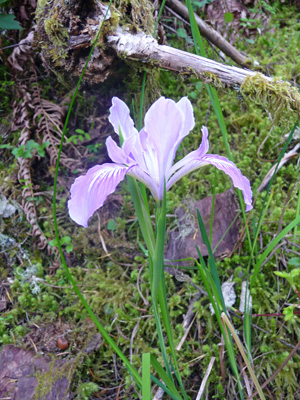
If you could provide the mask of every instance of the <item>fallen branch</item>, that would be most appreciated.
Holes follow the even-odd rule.
[[[186,75],[195,75],[202,79],[219,86],[224,85],[233,86],[242,84],[246,78],[255,76],[257,73],[252,71],[235,67],[225,65],[212,60],[165,45],[159,45],[154,38],[143,33],[132,34],[119,27],[114,34],[107,38],[109,46],[115,50],[119,57],[149,63],[155,66],[174,71]],[[265,80],[269,82],[273,79],[262,75]]]
[[[154,38],[141,32],[134,35],[123,29],[118,27],[115,33],[107,38],[109,46],[114,49],[117,54],[120,58],[128,59],[143,62],[158,67],[177,72],[183,75],[195,75],[206,83],[210,83],[216,87],[227,86],[236,88],[240,87],[241,92],[250,102],[258,104],[269,110],[274,122],[278,122],[281,118],[283,119],[289,111],[293,110],[300,114],[300,93],[290,83],[274,79],[250,70],[225,65],[212,60],[165,45],[159,45]]]

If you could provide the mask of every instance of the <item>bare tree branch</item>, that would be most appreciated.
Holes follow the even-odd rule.
[[[132,34],[119,27],[115,34],[108,37],[108,44],[117,52],[118,56],[128,59],[150,63],[156,66],[183,74],[188,75],[195,75],[205,80],[217,82],[216,76],[222,84],[231,86],[236,85],[241,85],[246,78],[256,75],[257,73],[249,70],[225,65],[209,59],[168,46],[164,45],[159,45],[153,37],[145,35],[144,33]],[[266,81],[272,81],[271,77],[263,76]]]

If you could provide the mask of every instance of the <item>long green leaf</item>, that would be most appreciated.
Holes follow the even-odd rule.
[[[151,398],[151,364],[150,353],[146,353],[142,355],[142,399],[145,400],[150,400]]]
[[[257,391],[258,392],[261,399],[262,400],[266,400],[258,381],[249,361],[246,355],[242,345],[237,334],[236,333],[234,328],[229,319],[225,313],[222,313],[221,317],[224,322],[231,333],[235,341],[247,367]]]
[[[156,302],[153,301],[152,303],[156,325],[157,332],[160,346],[165,365],[166,370],[168,375],[171,380],[173,380],[172,371],[171,373],[171,368],[168,361],[168,357],[165,344],[162,328],[160,319]]]
[[[171,399],[176,400],[180,400],[177,396],[173,395],[169,389],[159,380],[154,376],[151,373],[151,380],[165,392]]]
[[[163,323],[166,333],[168,340],[173,361],[175,367],[174,372],[177,380],[179,384],[183,395],[185,400],[187,400],[187,396],[181,380],[179,369],[177,361],[177,354],[176,349],[174,343],[172,331],[170,318],[168,310],[167,300],[166,296],[165,277],[163,272],[159,289],[158,296],[161,312]]]
[[[163,199],[161,205],[157,205],[156,228],[155,251],[153,257],[153,279],[151,283],[152,287],[151,292],[153,302],[157,302],[157,297],[161,279],[164,272],[164,248],[166,225],[166,187],[164,183],[164,190]]]
[[[205,84],[208,93],[219,124],[227,154],[229,159],[233,162],[233,158],[232,156],[227,138],[228,135],[226,125],[217,92],[215,88],[208,84]],[[207,58],[202,38],[195,18],[194,13],[192,6],[191,0],[186,0],[186,4],[188,9],[192,33],[195,49],[196,54]],[[246,223],[247,217],[246,219],[245,207],[243,198],[242,194],[240,190],[237,191],[242,212],[244,223]],[[246,231],[247,237],[250,247],[251,245],[251,241],[250,234],[248,226],[246,226]]]
[[[261,266],[268,256],[273,250],[277,244],[281,241],[288,232],[293,229],[296,225],[300,223],[300,216],[296,218],[279,233],[271,242],[266,249],[262,254],[258,260],[254,268],[254,272],[251,279],[250,286],[250,290],[253,286],[253,285],[258,273]]]
[[[140,189],[140,187],[135,179],[129,176],[127,176],[128,183],[129,187],[132,197],[135,209],[138,219],[142,234],[149,252],[152,257],[153,257],[155,250],[155,240],[152,225],[148,211],[147,207],[144,202]]]
[[[166,373],[163,368],[158,362],[152,354],[151,355],[151,364],[158,374],[160,379],[163,381],[165,385],[173,396],[176,396],[171,398],[174,398],[182,400],[182,398],[180,394],[176,388],[173,381]]]
[[[236,362],[233,344],[231,337],[226,330],[227,328],[223,325],[221,317],[222,304],[218,298],[218,292],[214,284],[213,278],[210,274],[210,272],[206,266],[203,257],[200,252],[198,247],[196,245],[199,256],[200,264],[196,261],[197,266],[210,300],[216,315],[217,321],[225,342],[225,346],[227,350],[228,355],[231,368],[237,380],[240,395],[241,399],[244,399],[241,382],[239,378],[238,368]]]
[[[209,263],[212,276],[215,284],[218,291],[219,297],[221,300],[223,310],[226,310],[225,304],[223,296],[220,282],[219,278],[215,261],[211,247],[210,242],[208,238],[204,223],[200,213],[198,209],[197,210],[197,214],[198,222],[200,230],[203,243],[206,245],[208,251],[209,257]]]

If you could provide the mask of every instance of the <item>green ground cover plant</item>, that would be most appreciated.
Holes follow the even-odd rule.
[[[104,142],[87,144],[81,139],[90,141],[94,127],[87,122],[82,126],[72,121],[90,121],[86,104],[91,100],[83,93],[91,90],[92,96],[107,97],[105,113],[110,105],[110,99],[117,94],[130,105],[138,121],[159,93],[176,101],[186,95],[192,101],[196,123],[193,133],[185,138],[179,148],[176,161],[200,145],[202,137],[201,126],[205,123],[210,133],[210,153],[221,154],[228,157],[228,148],[233,160],[249,179],[256,199],[254,210],[248,220],[245,213],[241,229],[247,224],[249,232],[232,256],[214,260],[212,256],[193,263],[194,269],[184,271],[190,279],[183,282],[165,273],[166,297],[175,349],[184,333],[182,318],[199,291],[194,285],[207,292],[211,291],[211,296],[201,296],[194,302],[195,322],[177,357],[178,369],[185,391],[176,383],[172,383],[175,367],[171,362],[164,373],[161,368],[169,363],[172,353],[167,345],[165,356],[158,348],[159,334],[155,327],[155,304],[150,303],[157,294],[150,293],[151,272],[148,268],[149,252],[134,212],[134,206],[126,184],[122,183],[116,197],[101,213],[99,219],[95,216],[87,230],[72,223],[65,212],[69,189],[78,169],[84,170],[99,162],[87,154],[84,164],[70,170],[66,167],[60,168],[55,211],[60,240],[69,268],[52,270],[56,258],[35,247],[33,237],[28,237],[30,225],[21,212],[14,217],[1,219],[0,244],[1,248],[0,275],[2,282],[9,282],[7,289],[12,303],[0,314],[0,342],[3,346],[10,343],[22,346],[30,335],[34,324],[46,327],[61,321],[68,324],[69,355],[81,356],[72,386],[76,399],[110,398],[104,389],[116,387],[111,398],[118,398],[118,386],[124,399],[140,398],[138,386],[142,386],[143,400],[150,399],[150,371],[153,375],[151,386],[162,378],[168,398],[179,398],[177,392],[184,398],[195,399],[212,357],[216,360],[206,383],[204,396],[217,399],[248,398],[244,380],[238,372],[243,361],[237,343],[227,336],[228,346],[224,357],[220,348],[222,328],[225,342],[227,325],[222,325],[222,310],[228,314],[248,357],[260,386],[279,368],[278,372],[263,392],[265,397],[292,399],[299,397],[299,359],[297,352],[280,368],[298,341],[299,240],[298,236],[299,202],[298,165],[296,156],[278,170],[271,184],[272,191],[257,191],[267,173],[297,142],[297,114],[290,110],[273,118],[265,102],[258,105],[242,91],[210,88],[208,94],[198,79],[163,71],[152,71],[147,68],[147,75],[142,71],[129,82],[122,70],[116,87],[111,81],[95,88],[82,86],[77,110],[70,112],[69,145],[86,146],[89,152],[105,161]],[[293,6],[276,2],[268,4],[272,30],[251,36],[251,41],[240,39],[235,46],[260,63],[259,69],[270,69],[273,77],[298,84],[298,67],[297,46],[300,29]],[[23,149],[23,153],[15,156],[26,158],[25,150],[36,158],[34,170],[43,170],[30,187],[39,184],[38,194],[27,198],[35,203],[38,210],[38,224],[48,244],[58,246],[51,207],[54,169],[49,160],[48,145],[35,142],[32,149],[16,144],[21,131],[1,135],[1,192],[11,200],[20,201],[24,187],[16,183],[17,163],[10,149]],[[195,200],[223,192],[231,186],[231,181],[222,173],[207,166],[204,175],[202,169],[184,177],[166,195],[167,232],[174,219],[174,210],[185,202],[186,197]],[[222,283],[232,277],[237,297],[241,295],[242,281],[249,280],[253,305],[246,318],[234,307],[227,309],[222,303],[222,295],[211,270],[212,264]],[[90,354],[84,351],[97,330],[70,283],[69,271],[85,302],[101,323],[101,332],[118,345],[126,359],[128,371],[106,343]],[[13,101],[13,81],[9,82],[9,70],[3,65],[0,70],[1,115],[0,128],[4,133],[11,120],[9,106]],[[175,47],[182,48],[197,43],[189,27],[185,34],[171,35],[168,39]],[[67,90],[57,84],[55,88],[46,87],[50,97],[65,97]],[[155,216],[155,201],[148,198],[149,215]],[[141,103],[140,88],[145,75],[145,94]],[[211,48],[204,40],[203,47],[209,56],[214,55]],[[211,315],[209,304],[215,302],[216,315]],[[245,27],[255,22],[249,19],[244,21]],[[226,371],[226,386],[222,370],[224,364]],[[133,384],[133,378],[138,382],[137,389]]]

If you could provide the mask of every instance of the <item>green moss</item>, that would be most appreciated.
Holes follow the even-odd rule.
[[[42,47],[55,66],[59,66],[62,65],[62,60],[66,58],[67,54],[66,50],[68,46],[68,38],[69,40],[68,27],[61,21],[65,21],[66,15],[66,7],[62,5],[60,0],[42,0],[38,2],[36,14],[37,30],[39,32],[43,31],[47,38],[43,37],[40,38]]]
[[[206,71],[201,74],[200,73],[200,78],[202,79],[205,84],[210,84],[215,87],[218,88],[222,88],[223,86],[221,81],[215,74],[208,71]]]
[[[291,112],[296,112],[299,116],[300,112],[300,93],[288,82],[284,82],[277,79],[270,81],[267,80],[259,73],[253,76],[245,78],[240,89],[241,93],[248,102],[252,102],[261,106],[270,112],[274,125],[282,124],[290,119]]]
[[[53,42],[54,46],[66,47],[66,43],[69,36],[67,30],[63,25],[58,19],[57,20],[58,16],[57,14],[53,14],[53,16],[45,21],[44,24],[44,28],[46,33]]]
[[[115,9],[119,10],[121,16],[120,23],[121,26],[127,25],[131,30],[135,30],[142,31],[148,34],[153,34],[155,23],[153,3],[148,0],[115,0],[114,5]],[[128,11],[130,11],[130,16],[128,12]]]
[[[33,400],[45,400],[47,396],[51,391],[54,384],[58,384],[56,382],[64,378],[68,380],[69,384],[67,385],[64,397],[68,398],[67,397],[71,379],[76,365],[75,361],[65,363],[60,366],[56,357],[52,356],[52,360],[49,364],[49,370],[43,373],[40,371],[37,372],[35,376],[37,378],[38,384],[36,388],[34,393]]]

